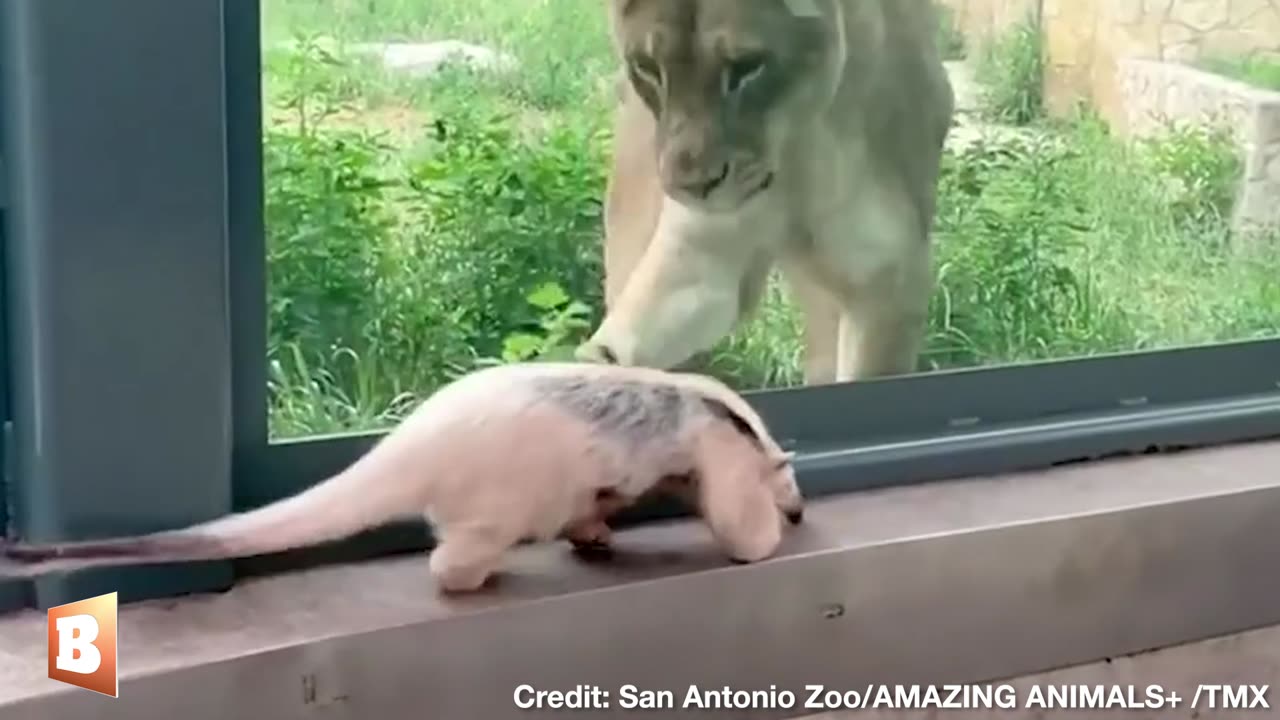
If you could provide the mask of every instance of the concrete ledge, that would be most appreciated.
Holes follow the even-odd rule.
[[[450,601],[437,597],[419,556],[319,569],[244,582],[228,593],[129,605],[120,614],[121,697],[115,701],[45,679],[44,615],[28,611],[0,618],[0,715],[6,720],[299,718],[420,717],[425,710],[435,720],[493,720],[530,714],[514,706],[513,692],[521,683],[548,690],[593,684],[611,692],[612,709],[575,712],[586,718],[619,717],[617,689],[625,684],[674,691],[678,700],[690,686],[802,690],[807,683],[847,689],[870,683],[976,682],[1011,677],[1239,632],[1280,622],[1280,580],[1273,555],[1280,542],[1280,442],[1073,465],[1042,472],[880,490],[817,500],[778,558],[753,566],[726,566],[699,526],[685,521],[631,529],[618,536],[623,552],[613,565],[593,566],[571,561],[564,546],[535,547],[516,553],[497,593]],[[755,713],[751,717],[797,717],[814,711],[797,708]],[[695,711],[677,711],[663,717],[692,717]]]

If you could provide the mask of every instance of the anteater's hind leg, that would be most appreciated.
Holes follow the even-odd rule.
[[[454,593],[475,591],[480,589],[494,572],[498,570],[504,555],[515,543],[496,532],[485,530],[460,529],[442,533],[429,557],[429,569],[441,590]]]

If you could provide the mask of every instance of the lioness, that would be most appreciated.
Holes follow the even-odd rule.
[[[711,348],[759,303],[771,267],[780,267],[806,317],[806,383],[844,381],[914,371],[933,283],[930,243],[940,159],[954,110],[953,92],[935,44],[935,17],[931,0],[608,0],[612,39],[624,70],[616,119],[614,156],[605,205],[606,319],[576,354],[583,361],[672,368]]]

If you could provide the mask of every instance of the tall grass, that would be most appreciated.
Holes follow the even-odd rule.
[[[413,401],[458,374],[480,365],[539,357],[565,357],[600,317],[601,209],[610,136],[610,57],[599,5],[547,0],[514,3],[491,0],[264,0],[267,47],[265,169],[270,296],[269,341],[271,428],[276,437],[381,427],[395,421]],[[1006,43],[1007,98],[1003,118],[1033,124],[1024,138],[986,140],[945,154],[935,240],[938,279],[922,368],[946,368],[1102,353],[1267,335],[1280,328],[1279,256],[1263,243],[1250,252],[1235,248],[1224,217],[1239,173],[1229,141],[1210,128],[1173,128],[1160,140],[1133,146],[1114,137],[1092,116],[1052,124],[1042,120],[1031,88],[1031,39]],[[793,385],[801,381],[801,319],[775,278],[756,317],[713,350],[711,371],[744,389]],[[515,72],[477,70],[458,65],[425,79],[393,74],[350,49],[357,43],[384,40],[456,39],[490,46],[518,58]]]
[[[982,101],[984,113],[989,120],[1016,125],[1026,125],[1041,117],[1043,112],[1043,82],[1044,60],[1043,37],[1038,20],[1031,14],[1006,31],[986,40],[978,51],[975,67],[975,78],[984,88]]]

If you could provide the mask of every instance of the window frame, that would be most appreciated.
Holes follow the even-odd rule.
[[[8,212],[4,154],[0,151],[0,538],[4,537],[9,527],[9,489],[10,473],[8,463],[11,455],[8,451],[12,433],[10,402],[10,368],[8,358],[8,287],[6,269],[5,249],[8,245],[6,228]],[[26,587],[23,583],[0,580],[0,611],[7,607],[19,606],[26,603]],[[0,98],[0,116],[5,106]]]
[[[183,332],[149,338],[151,352],[170,353],[199,337],[209,356],[200,371],[156,380],[121,364],[90,373],[101,383],[125,383],[144,389],[139,405],[153,405],[161,393],[225,416],[222,423],[193,424],[195,411],[164,403],[168,415],[145,426],[172,425],[167,438],[197,445],[209,470],[184,478],[184,493],[173,493],[169,474],[191,469],[178,463],[133,468],[129,497],[115,487],[105,494],[75,466],[40,467],[31,425],[38,416],[42,432],[58,434],[68,415],[50,412],[48,395],[15,396],[13,460],[14,530],[25,539],[50,540],[171,527],[276,500],[309,486],[349,464],[384,433],[376,432],[270,442],[268,430],[266,367],[267,275],[263,212],[260,6],[258,0],[205,0],[199,27],[187,20],[187,33],[167,46],[191,65],[219,62],[216,73],[203,65],[181,97],[197,106],[217,93],[223,159],[216,177],[202,174],[201,187],[221,189],[221,196],[188,210],[194,220],[223,227],[220,236],[203,235],[194,251],[222,257],[199,272],[183,270],[207,294],[217,272],[225,313],[190,314]],[[1043,467],[1111,455],[1280,437],[1280,338],[936,372],[857,383],[745,393],[783,439],[798,451],[797,472],[806,496],[817,497],[881,487]],[[114,589],[126,601],[224,587],[240,575],[308,564],[336,556],[352,559],[430,546],[430,533],[419,523],[381,529],[331,548],[292,553],[283,559],[159,568],[108,569],[38,580],[24,593],[40,608]],[[29,57],[40,57],[39,41],[58,46],[52,37],[20,37],[47,14],[82,10],[62,18],[61,32],[74,33],[77,23],[124,43],[140,23],[180,22],[181,16],[162,0],[149,0],[94,13],[77,0],[13,0],[3,11],[6,94],[30,80],[18,76]],[[14,390],[38,369],[30,343],[41,342],[44,353],[71,353],[77,317],[42,306],[50,296],[16,272],[10,282]],[[71,188],[97,193],[108,177],[49,162],[42,143],[28,143],[6,170],[10,189],[39,172],[42,183],[71,182],[57,173],[77,175]],[[48,212],[46,197],[14,193],[9,269],[38,256],[52,269],[59,266],[29,234],[33,218]],[[90,302],[69,305],[74,313],[95,313],[99,346],[112,335],[128,338],[127,322]],[[199,137],[173,132],[146,139],[184,157],[179,143],[210,142],[211,127],[190,107],[184,111],[205,134]],[[100,85],[127,68],[120,60],[83,64],[82,71]],[[189,298],[156,293],[150,303],[170,315],[198,305]],[[21,149],[31,128],[5,119],[7,147]],[[629,512],[624,524],[680,513],[667,505]],[[156,108],[115,106],[116,122],[147,120]],[[111,265],[103,285],[139,281],[125,266]],[[24,86],[29,98],[64,97],[68,89]],[[156,446],[155,436],[129,439],[129,451],[144,455]],[[115,518],[84,524],[88,501]],[[192,182],[190,169],[171,159],[172,182]],[[69,449],[97,448],[76,425]],[[58,198],[60,213],[75,212],[75,196]],[[168,74],[188,65],[151,62]],[[126,158],[126,148],[106,148],[108,158]],[[142,417],[137,409],[117,416],[118,423]],[[197,426],[204,437],[187,437]]]
[[[71,0],[16,0],[0,5],[0,69],[3,79],[5,185],[9,189],[6,251],[13,428],[8,465],[11,536],[41,542],[164,529],[223,515],[231,509],[230,370],[226,280],[225,95],[222,3],[214,0],[173,5],[165,0],[86,4]],[[118,590],[121,601],[223,588],[233,581],[230,562],[92,570],[39,577],[26,584],[22,595],[41,608]]]

